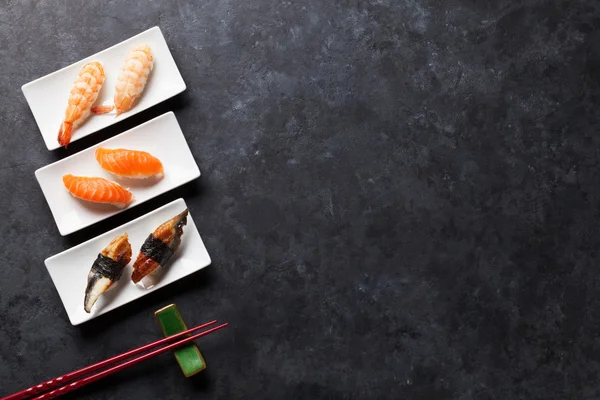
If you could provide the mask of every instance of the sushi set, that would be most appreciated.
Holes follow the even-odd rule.
[[[211,260],[185,201],[180,198],[103,234],[46,259],[45,264],[72,325],[79,325],[144,296],[210,265]],[[168,112],[118,135],[35,171],[35,175],[61,235],[68,235],[142,203],[199,177],[200,172],[173,111]],[[178,94],[186,88],[160,29],[155,27],[96,54],[21,87],[48,149],[68,148],[69,144]],[[154,313],[164,338],[28,388],[3,398],[3,400],[20,400],[32,398],[55,398],[165,352],[172,351],[184,376],[190,377],[205,369],[207,365],[194,340],[225,327],[227,323],[215,326],[216,320],[189,329],[176,306],[172,304]],[[196,332],[212,325],[208,330]]]
[[[210,265],[211,261],[185,201],[178,199],[108,232],[45,260],[45,264],[72,324],[77,325],[110,311]],[[118,135],[35,171],[35,175],[61,235],[68,235],[142,203],[199,177],[200,172],[174,113],[168,112]],[[23,91],[48,149],[65,148],[71,143],[160,102],[185,90],[185,86],[159,27],[155,27],[110,48],[23,86]]]

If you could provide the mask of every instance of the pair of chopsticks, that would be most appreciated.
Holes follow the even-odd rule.
[[[179,341],[179,339],[191,333],[214,324],[218,321],[214,320],[212,321],[148,344],[102,361],[45,382],[5,397],[0,400],[48,399],[52,399],[63,395],[81,387],[115,373],[144,361],[155,356],[169,351],[222,328],[227,327],[227,323],[216,326],[191,336]],[[113,365],[119,362],[149,350],[160,346],[167,343],[172,343],[164,347],[159,348],[141,356],[132,359],[121,364]],[[98,370],[110,366],[111,367],[100,372],[95,373],[85,377],[84,376]]]

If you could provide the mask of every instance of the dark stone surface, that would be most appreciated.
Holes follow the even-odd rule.
[[[0,392],[1,396],[160,337],[153,311],[174,301],[190,324],[216,318],[231,322],[229,329],[199,342],[210,368],[198,377],[186,381],[171,356],[163,356],[75,393],[71,398],[98,399],[384,399],[600,399],[599,203],[600,199],[600,3],[592,1],[478,1],[459,0],[301,1],[228,0],[95,2],[3,1],[0,6],[0,98],[0,189],[3,248],[0,258]],[[214,263],[202,272],[82,326],[71,326],[42,260],[181,196],[188,202]],[[61,238],[33,174],[36,169],[169,110],[175,111],[204,176],[198,181],[69,237]],[[47,152],[19,86],[103,49],[155,25],[160,25],[189,89],[182,95],[73,145],[68,151]]]

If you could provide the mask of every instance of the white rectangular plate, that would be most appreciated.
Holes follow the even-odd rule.
[[[99,61],[104,67],[106,78],[97,100],[96,104],[113,104],[114,89],[120,69],[129,51],[137,44],[147,44],[151,49],[154,60],[154,67],[147,84],[137,104],[129,111],[115,118],[115,114],[91,115],[84,123],[74,130],[71,142],[75,141],[113,124],[123,120],[184,91],[186,86],[159,27],[154,27],[107,49],[64,68],[22,86],[22,90],[44,139],[46,146],[50,151],[60,147],[57,140],[58,131],[64,115],[70,90],[82,66],[86,63],[92,61]]]
[[[199,177],[200,171],[192,155],[175,116],[172,112],[168,112],[121,134],[64,159],[37,170],[35,174],[52,213],[60,233],[64,236],[103,220],[124,210],[108,204],[97,204],[74,198],[66,189],[61,178],[68,173],[78,176],[95,176],[105,178],[118,183],[132,192],[134,196],[133,202],[125,209],[133,207]],[[95,159],[95,152],[98,147],[117,148],[146,151],[161,160],[165,173],[164,177],[158,181],[153,178],[136,180],[118,178],[103,170]]]
[[[132,266],[144,241],[159,225],[180,213],[187,207],[184,199],[178,199],[141,217],[99,236],[45,260],[45,264],[61,299],[72,325],[78,325],[117,308],[180,279],[209,265],[211,260],[190,213],[188,217],[180,247],[172,256],[159,282],[149,290],[131,282]],[[109,244],[112,239],[124,233],[128,234],[133,253],[131,262],[125,269],[119,282],[99,297],[90,314],[86,313],[83,307],[84,296],[88,274],[99,253]]]

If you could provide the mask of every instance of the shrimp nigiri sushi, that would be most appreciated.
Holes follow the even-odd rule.
[[[133,48],[129,53],[119,73],[114,96],[114,105],[110,106],[99,106],[92,109],[95,114],[102,114],[110,112],[115,108],[117,117],[121,114],[131,109],[143,91],[147,82],[149,75],[153,68],[153,58],[149,45],[141,44]]]
[[[96,160],[104,170],[121,177],[130,178],[147,178],[155,175],[160,176],[164,176],[164,169],[160,160],[149,153],[142,151],[123,149],[114,149],[98,148],[95,153]]]
[[[87,313],[90,313],[93,306],[101,294],[105,292],[121,278],[124,268],[130,261],[132,254],[132,249],[128,239],[127,233],[113,239],[107,247],[103,249],[94,262],[88,275],[88,280],[84,300],[84,308]]]
[[[85,120],[89,115],[92,107],[97,98],[105,78],[105,74],[102,65],[98,62],[91,62],[84,65],[80,71],[78,76],[73,84],[69,94],[68,103],[65,113],[65,117],[60,127],[58,135],[58,141],[61,146],[67,146],[70,142],[73,130]]]
[[[149,235],[142,246],[139,254],[133,266],[134,271],[131,278],[134,283],[140,282],[144,288],[150,288],[156,283],[158,270],[165,267],[171,256],[176,252],[180,245],[183,232],[183,228],[187,223],[188,209],[186,208],[183,212],[162,224]]]
[[[76,176],[69,174],[62,177],[63,182],[67,190],[75,197],[88,201],[96,203],[109,203],[118,207],[123,208],[133,200],[133,194],[116,183],[99,177],[90,177]]]

